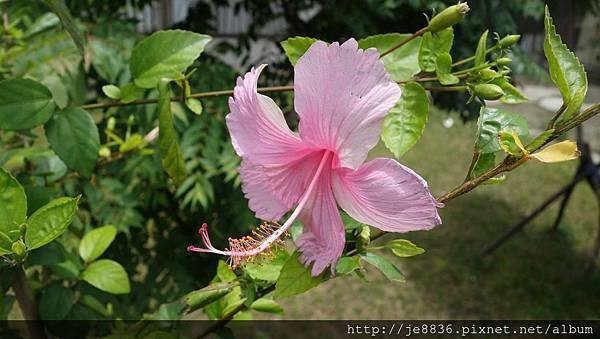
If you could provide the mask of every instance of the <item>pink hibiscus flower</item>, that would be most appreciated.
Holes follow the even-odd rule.
[[[281,111],[270,97],[257,93],[257,80],[265,65],[254,68],[238,81],[229,104],[231,112],[226,118],[234,149],[242,159],[240,170],[243,191],[258,219],[277,221],[295,206],[293,212],[282,226],[275,222],[263,224],[251,237],[230,240],[230,248],[223,251],[213,247],[208,237],[206,223],[200,229],[204,248],[190,246],[187,250],[227,255],[234,266],[267,250],[287,231],[295,219],[299,218],[304,226],[303,234],[295,241],[302,254],[300,258],[305,265],[313,264],[311,274],[318,275],[330,264],[333,271],[345,245],[345,231],[338,205],[356,220],[388,232],[401,232],[430,229],[441,222],[436,208],[441,206],[433,197],[428,189],[426,181],[410,169],[392,159],[378,158],[363,164],[369,151],[378,143],[383,118],[401,97],[400,87],[390,79],[375,49],[361,50],[353,38],[340,45],[336,43],[329,45],[320,41],[313,44],[295,65],[294,94],[294,107],[300,119],[298,134],[290,130]]]

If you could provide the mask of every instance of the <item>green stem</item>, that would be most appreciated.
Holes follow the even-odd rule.
[[[395,51],[405,45],[409,42],[424,34],[424,33],[428,31],[428,27],[424,27],[411,35],[411,36],[401,42],[400,43],[384,52],[380,55],[380,59],[391,53]]]
[[[470,72],[479,70],[491,67],[496,65],[495,61],[494,63],[486,63],[476,66],[463,70],[452,73],[452,74],[456,76],[460,75],[464,75]]]
[[[452,64],[451,67],[455,67],[469,62],[475,60],[475,56],[473,54],[473,56],[460,60]],[[486,54],[490,53],[498,49],[499,47],[499,45],[495,45],[486,50]]]
[[[120,102],[97,103],[82,105],[81,107],[84,109],[100,109],[114,107],[118,107],[158,103],[158,99],[143,99],[126,103]],[[234,90],[221,90],[219,91],[213,91],[194,93],[188,96],[188,98],[199,98],[214,97],[232,95]],[[279,86],[257,88],[258,93],[279,92],[293,91],[293,86]],[[182,96],[171,98],[171,101],[182,101]]]

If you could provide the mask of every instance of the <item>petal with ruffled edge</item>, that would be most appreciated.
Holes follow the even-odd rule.
[[[296,243],[302,253],[299,259],[306,265],[313,263],[311,274],[316,276],[323,272],[328,265],[331,265],[332,272],[335,272],[335,264],[342,254],[345,243],[345,234],[344,225],[337,207],[333,194],[331,186],[331,169],[328,167],[323,170],[318,180],[317,185],[305,207],[300,215],[300,219],[305,227],[302,235],[297,239]]]
[[[357,43],[353,38],[340,45],[336,42],[330,45],[320,41],[314,43],[298,61],[295,67],[294,94],[295,109],[300,118],[299,132],[302,139],[307,143],[315,147],[335,151],[340,160],[340,166],[356,169],[365,159],[367,154],[378,142],[383,118],[397,102],[401,95],[400,87],[391,80],[375,49],[360,50]]]
[[[247,73],[243,77],[239,77],[233,95],[229,100],[230,113],[226,117],[226,123],[231,136],[233,147],[239,156],[255,164],[268,165],[285,164],[303,154],[305,148],[301,139],[290,130],[279,107],[267,96],[257,93],[257,81],[260,74],[266,65],[263,64]]]
[[[404,166],[392,159],[377,158],[364,164],[357,170],[353,170],[341,168],[335,171],[333,177],[333,190],[336,198],[341,207],[353,218],[361,222],[389,232],[403,232],[430,229],[442,222],[436,208],[444,206],[437,202],[428,189],[426,181],[409,168]]]
[[[300,138],[289,129],[281,111],[269,97],[257,93],[257,79],[266,65],[261,65],[238,79],[233,96],[229,101],[231,113],[227,115],[226,121],[231,137],[234,149],[243,159],[240,169],[242,188],[249,201],[250,208],[255,212],[257,217],[266,220],[278,220],[295,204],[303,193],[315,169],[308,166],[317,166],[319,159],[314,160],[315,151],[306,147]]]
[[[306,190],[317,168],[322,157],[323,151],[313,151],[308,150],[304,153],[298,153],[298,157],[290,158],[290,163],[283,165],[264,165],[256,164],[244,159],[239,170],[242,183],[242,190],[249,201],[249,208],[255,212],[257,218],[265,220],[278,220],[295,205]]]

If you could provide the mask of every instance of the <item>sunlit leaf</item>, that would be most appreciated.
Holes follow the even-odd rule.
[[[434,34],[427,32],[422,37],[420,46],[418,59],[421,70],[428,72],[434,72],[436,68],[437,57],[443,53],[449,53],[451,49],[454,37],[453,28],[451,27]]]
[[[282,269],[279,277],[276,283],[276,288],[273,295],[277,298],[283,298],[299,294],[307,291],[317,286],[325,280],[323,275],[315,277],[311,276],[311,267],[307,267],[299,261],[300,253],[296,251],[286,262]]]
[[[115,227],[110,225],[107,225],[93,230],[85,234],[80,243],[79,248],[79,253],[82,259],[87,262],[93,261],[102,255],[110,245],[116,236],[117,231]]]
[[[428,112],[429,104],[427,94],[423,88],[418,83],[412,82],[405,84],[402,88],[402,96],[398,103],[392,108],[384,120],[382,130],[381,138],[386,146],[397,158],[400,157],[413,147],[422,135],[428,118]]]
[[[336,267],[336,272],[343,275],[345,274],[349,274],[361,268],[360,259],[358,256],[354,256],[350,257],[346,256],[342,256],[338,261]]]
[[[420,40],[420,36],[407,43],[400,48],[386,55],[381,58],[387,71],[394,81],[405,81],[410,79],[413,75],[417,74],[420,70],[418,59]],[[411,36],[410,34],[389,33],[387,34],[373,35],[358,41],[358,45],[360,49],[376,48],[380,54],[386,52]]]
[[[492,83],[499,86],[503,90],[504,94],[500,99],[501,103],[512,104],[517,104],[527,102],[528,98],[518,89],[510,83],[504,78],[499,78],[492,81]]]
[[[126,294],[130,292],[130,285],[128,275],[122,266],[118,263],[112,260],[105,259],[101,259],[90,264],[82,273],[81,278],[93,286],[99,289],[112,294]]]
[[[134,48],[131,54],[130,63],[130,69],[136,85],[142,88],[152,88],[156,86],[161,78],[166,78],[172,80],[180,78],[183,71],[192,64],[194,60],[198,58],[206,45],[212,39],[209,36],[188,31],[178,30],[165,30],[156,32],[140,41]]]
[[[27,198],[23,188],[17,180],[7,171],[0,167],[0,231],[10,240],[7,247],[3,246],[5,250],[10,251],[10,243],[18,237],[19,225],[25,221],[27,209]]]
[[[361,254],[361,258],[365,261],[374,266],[382,272],[385,276],[387,278],[392,281],[405,282],[405,277],[396,266],[383,257],[370,252],[366,252],[368,253]]]
[[[106,85],[102,87],[102,89],[103,93],[108,97],[112,99],[117,100],[121,98],[121,92],[120,88],[114,85]]]
[[[76,211],[79,198],[73,198],[63,197],[54,200],[39,209],[30,216],[27,220],[27,224],[25,238],[25,243],[30,251],[38,248],[52,241],[64,233],[71,221]]]
[[[478,66],[486,62],[487,44],[488,30],[485,30],[481,36],[479,40],[475,55],[475,60],[473,65]]]
[[[282,47],[292,66],[296,66],[295,65],[297,61],[308,49],[318,39],[306,37],[293,37],[285,40],[280,43]]]
[[[257,311],[269,313],[274,313],[279,314],[283,313],[283,309],[278,303],[271,299],[263,298],[261,298],[256,300],[252,303],[250,307],[253,309]]]
[[[502,150],[498,141],[498,135],[501,131],[505,131],[509,132],[514,131],[519,137],[524,138],[529,134],[529,130],[527,122],[520,114],[496,108],[482,107],[478,122],[478,138],[476,146],[480,153],[492,153]]]
[[[530,142],[526,147],[526,149],[530,152],[534,151],[543,146],[547,141],[553,134],[555,130],[554,129],[550,129],[545,131],[541,133]]]
[[[452,59],[450,53],[442,53],[438,55],[436,62],[436,74],[439,80],[442,85],[451,85],[456,84],[461,80],[451,73],[451,69]]]
[[[424,249],[416,245],[410,241],[405,239],[395,239],[383,245],[384,247],[390,249],[396,256],[401,257],[410,257],[418,255],[424,253],[425,251]]]
[[[558,88],[563,98],[566,108],[562,115],[561,121],[565,121],[569,119],[574,115],[578,113],[583,102],[587,91],[588,85],[587,77],[583,66],[575,56],[562,41],[560,37],[556,32],[554,25],[547,6],[546,5],[544,22],[545,30],[544,49],[544,53],[548,62],[551,78]]]

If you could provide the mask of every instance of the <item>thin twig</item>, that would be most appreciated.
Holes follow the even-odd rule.
[[[395,46],[382,53],[379,58],[382,58],[400,48],[409,42],[424,34],[424,33],[428,31],[428,27],[424,27],[416,32],[406,39],[401,42]]]
[[[125,103],[121,102],[95,103],[80,106],[84,109],[97,109],[115,107],[131,106],[136,105],[149,104],[158,103],[158,99],[143,99],[141,100],[137,100],[130,102]],[[214,97],[232,95],[234,90],[221,90],[217,91],[212,91],[189,94],[188,98],[197,98]],[[274,86],[272,87],[265,87],[259,88],[256,90],[260,93],[277,92],[284,92],[293,90],[293,86]],[[172,97],[170,101],[182,101],[182,96]]]

